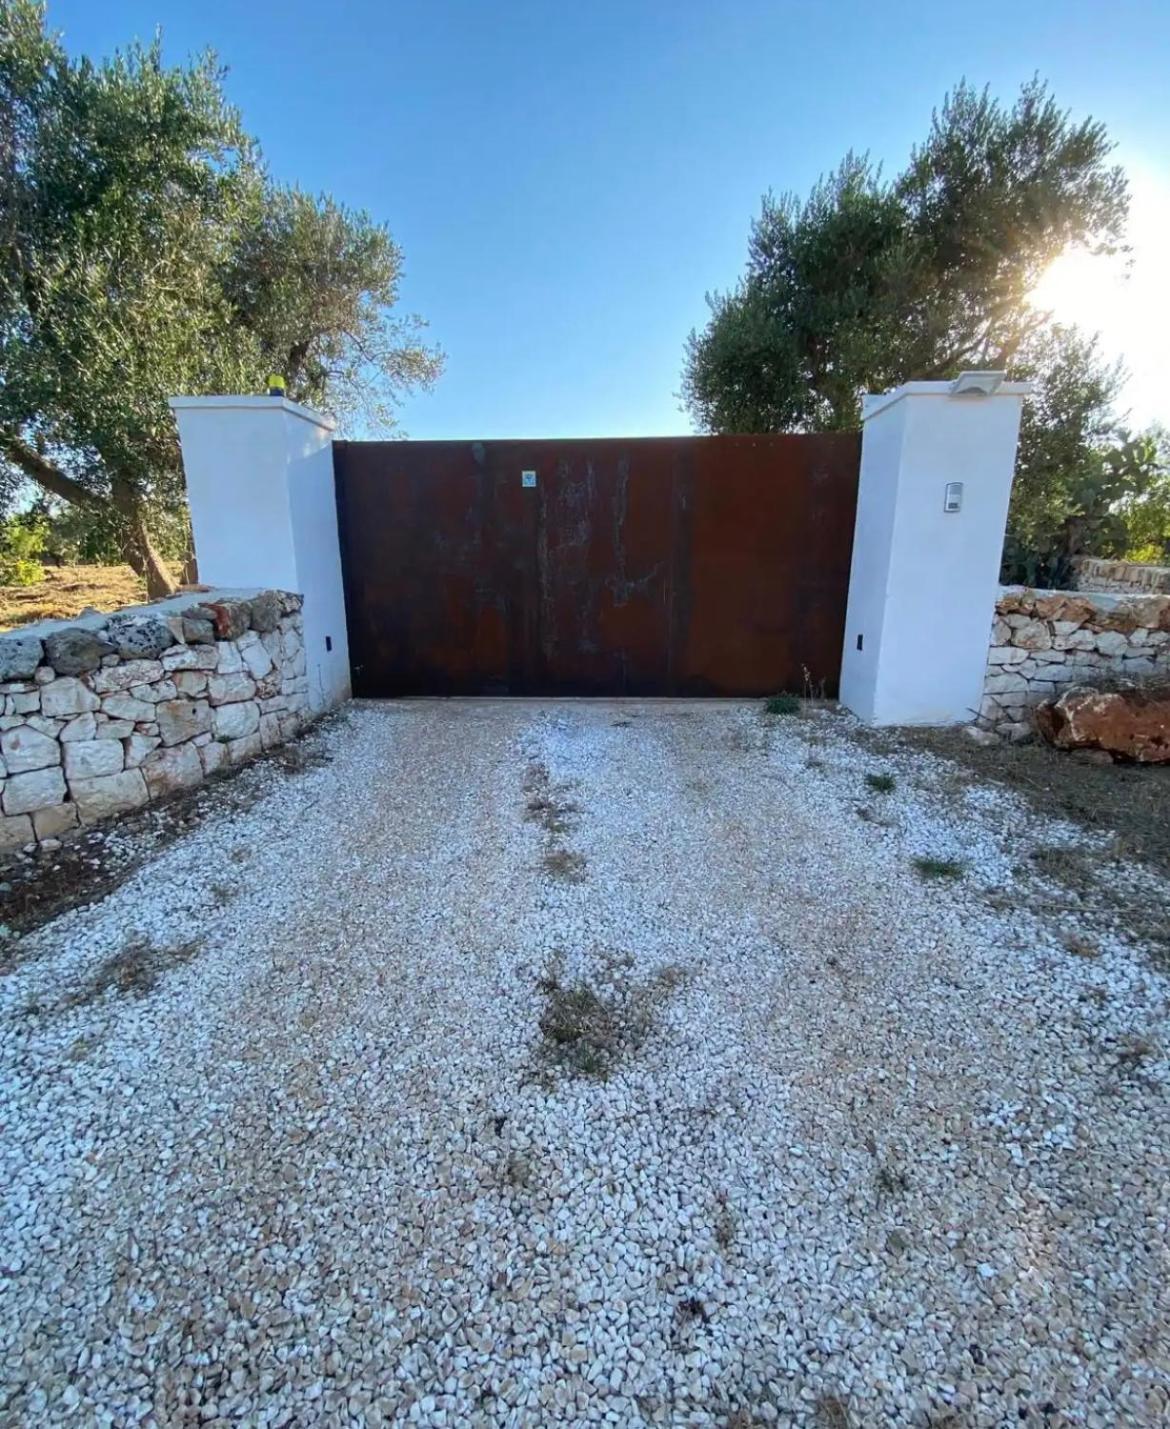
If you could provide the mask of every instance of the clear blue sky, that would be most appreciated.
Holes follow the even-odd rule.
[[[448,367],[434,392],[407,400],[401,421],[417,438],[671,433],[690,429],[677,400],[684,337],[705,318],[704,292],[731,285],[743,265],[749,221],[764,190],[805,189],[850,148],[869,151],[892,169],[900,166],[946,88],[963,75],[1008,97],[1036,70],[1051,80],[1062,104],[1106,120],[1125,160],[1170,180],[1170,6],[1163,0],[1030,0],[1026,3],[765,3],[759,0],[335,0],[49,0],[49,16],[73,52],[103,53],[161,27],[169,60],[212,46],[229,67],[228,89],[279,178],[330,193],[387,221],[407,257],[402,306],[425,316]]]

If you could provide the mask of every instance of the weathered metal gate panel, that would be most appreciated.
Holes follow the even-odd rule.
[[[854,434],[544,441],[334,443],[353,683],[355,694],[754,695],[801,687],[805,674],[834,693],[839,673],[861,440]],[[535,488],[522,485],[524,471],[536,472]]]

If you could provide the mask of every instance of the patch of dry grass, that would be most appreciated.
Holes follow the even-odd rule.
[[[597,986],[583,979],[567,984],[562,982],[559,963],[556,959],[536,984],[547,1000],[539,1018],[543,1060],[575,1074],[604,1079],[620,1056],[636,1051],[651,1032],[659,1005],[685,978],[684,970],[674,965],[664,966],[643,983],[628,980],[620,963],[611,961]]]
[[[76,566],[45,567],[45,580],[29,586],[0,586],[0,631],[44,620],[73,618],[88,606],[104,612],[146,602],[145,582],[127,565],[109,566]],[[175,580],[179,580],[180,566],[174,563],[170,569]]]

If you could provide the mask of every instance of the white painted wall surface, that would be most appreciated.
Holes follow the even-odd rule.
[[[841,701],[869,723],[939,725],[970,722],[979,711],[1023,399],[1028,385],[1002,382],[992,396],[954,395],[948,382],[915,382],[866,402],[858,503],[842,666]],[[954,480],[963,482],[962,510],[953,514],[944,510],[945,486]]]
[[[272,587],[301,593],[310,705],[318,712],[349,697],[349,661],[332,465],[332,422],[324,416],[281,398],[253,396],[176,397],[170,402],[178,423],[200,579],[205,584],[232,587]]]

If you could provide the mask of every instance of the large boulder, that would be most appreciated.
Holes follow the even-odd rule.
[[[104,656],[115,653],[115,646],[98,630],[76,626],[52,633],[45,638],[45,658],[58,675],[79,675],[98,669]]]
[[[1042,703],[1035,711],[1036,724],[1042,735],[1057,747],[1070,750],[1087,749],[1104,750],[1117,757],[1145,763],[1170,762],[1170,685],[1136,686],[1102,690],[1086,686],[1070,686],[1058,698]]]
[[[176,642],[171,628],[163,618],[153,613],[139,614],[118,614],[111,617],[105,632],[106,637],[114,644],[118,655],[125,659],[154,659]]]

